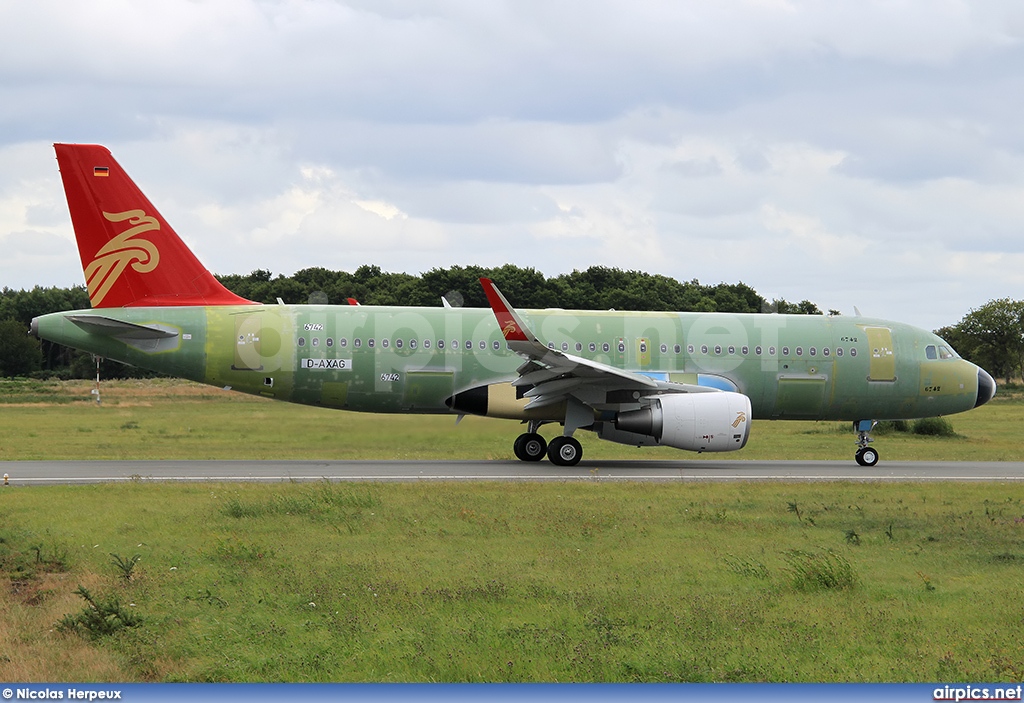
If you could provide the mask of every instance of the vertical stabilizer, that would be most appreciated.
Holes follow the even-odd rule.
[[[54,144],[92,306],[96,308],[147,306],[194,306],[254,304],[229,291],[204,267],[120,166],[105,147],[97,145]]]

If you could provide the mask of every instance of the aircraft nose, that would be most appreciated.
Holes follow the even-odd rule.
[[[978,368],[978,393],[975,407],[981,406],[991,400],[996,391],[996,385],[994,380],[991,375],[987,373],[984,369]]]

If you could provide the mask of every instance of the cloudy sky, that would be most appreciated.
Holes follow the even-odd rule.
[[[0,3],[0,287],[67,286],[83,281],[51,144],[58,141],[104,143],[213,272],[242,274],[260,268],[286,274],[311,266],[350,270],[364,263],[412,273],[458,264],[533,266],[549,276],[600,264],[710,283],[743,281],[768,298],[810,299],[822,307],[906,321],[930,328],[952,323],[994,297],[1024,298],[1024,9],[1019,1],[890,0],[538,1],[239,0],[31,0]]]

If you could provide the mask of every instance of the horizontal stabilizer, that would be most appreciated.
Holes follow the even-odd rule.
[[[175,337],[177,336],[177,332],[164,329],[158,327],[135,324],[97,315],[66,315],[65,319],[69,320],[89,334],[113,337],[123,340],[152,340]]]

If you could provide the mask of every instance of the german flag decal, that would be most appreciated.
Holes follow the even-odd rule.
[[[103,166],[95,166],[93,172],[94,177],[109,177],[109,167]]]

